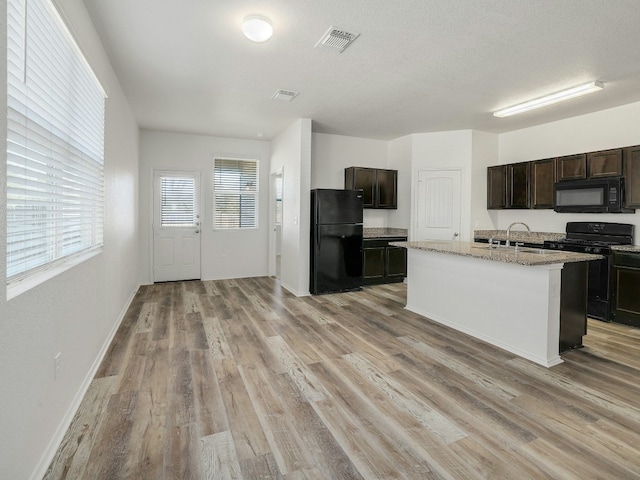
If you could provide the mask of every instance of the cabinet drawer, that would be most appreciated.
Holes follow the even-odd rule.
[[[640,268],[640,253],[620,252],[614,252],[613,261],[613,266],[620,266]]]

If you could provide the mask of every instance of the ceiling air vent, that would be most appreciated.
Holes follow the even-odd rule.
[[[316,43],[315,48],[321,46],[336,49],[341,53],[351,44],[356,40],[360,33],[352,33],[336,27],[330,27],[320,40]]]
[[[299,93],[300,92],[290,91],[291,90],[278,89],[272,96],[271,98],[275,100],[285,101],[288,102],[293,100]]]

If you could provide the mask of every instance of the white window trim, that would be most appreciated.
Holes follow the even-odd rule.
[[[212,230],[216,232],[233,232],[259,230],[260,220],[259,222],[260,196],[260,158],[256,157],[245,157],[230,155],[214,155],[212,158],[212,171],[211,175],[212,195],[212,205],[213,209],[211,218],[212,222]],[[250,162],[254,162],[256,165],[256,189],[255,193],[251,193],[255,195],[256,203],[255,226],[249,227],[229,227],[225,228],[216,226],[216,203],[215,198],[216,194],[215,183],[215,161],[218,160],[230,160]]]
[[[77,251],[61,256],[35,267],[20,272],[7,279],[7,300],[14,298],[27,291],[95,256],[99,255],[103,251],[104,239],[104,135],[105,121],[103,116],[102,123],[102,148],[100,160],[100,188],[94,192],[99,195],[93,199],[100,199],[102,215],[98,223],[93,222],[90,226],[93,232],[91,236],[95,235],[95,229],[100,228],[99,236],[100,240]],[[44,0],[43,4],[51,16],[52,20],[60,26],[60,30],[66,41],[64,45],[75,53],[75,60],[80,62],[85,68],[83,72],[89,76],[104,99],[102,107],[102,114],[106,116],[106,102],[107,96],[105,90],[96,76],[79,46],[57,8],[51,0]],[[60,246],[56,244],[55,248],[59,250]],[[22,7],[27,8],[25,2]]]
[[[48,268],[39,271],[35,274],[26,277],[22,279],[8,284],[7,287],[7,301],[12,299],[65,272],[90,259],[101,254],[103,250],[102,245],[92,250],[88,251],[84,251],[72,256],[66,257],[59,262],[50,263]]]

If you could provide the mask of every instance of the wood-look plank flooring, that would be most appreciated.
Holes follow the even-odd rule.
[[[564,363],[549,370],[405,310],[406,287],[402,284],[369,287],[360,292],[298,298],[281,289],[276,279],[266,277],[223,281],[165,283],[140,288],[46,475],[46,480],[59,479],[257,479],[640,479],[640,330],[591,320],[585,348],[563,355]]]

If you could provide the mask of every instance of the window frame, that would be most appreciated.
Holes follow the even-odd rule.
[[[105,196],[104,163],[107,95],[63,18],[51,0],[19,0],[8,2],[7,107],[8,111],[6,155],[7,171],[5,186],[7,190],[6,270],[7,300],[12,298],[101,253],[104,246]],[[53,63],[38,54],[52,42],[69,62],[49,75],[42,75]],[[26,231],[40,232],[48,241],[29,240]],[[33,252],[35,260],[31,260],[20,251]],[[43,28],[49,35],[41,39]],[[9,241],[17,250],[9,251]],[[73,97],[71,103],[62,91]]]
[[[251,158],[242,158],[230,156],[225,156],[219,155],[213,157],[212,163],[213,169],[211,178],[212,182],[212,231],[239,231],[256,230],[259,228],[260,182],[260,159],[255,157]],[[226,195],[250,195],[254,197],[254,225],[250,226],[232,226],[234,227],[219,226],[216,220],[217,214],[217,208],[216,195]],[[221,190],[216,188],[216,161],[226,161],[253,163],[255,166],[255,191],[249,191],[238,189]]]

